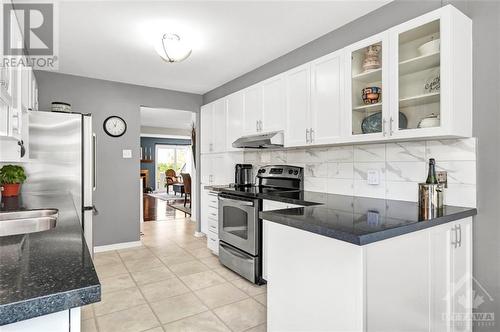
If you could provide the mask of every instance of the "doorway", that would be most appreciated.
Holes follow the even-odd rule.
[[[155,149],[156,149],[155,168],[155,192],[167,191],[168,193],[172,188],[167,186],[166,175],[167,170],[173,170],[178,177],[182,173],[192,174],[192,158],[191,147],[184,145],[176,145],[156,144]]]

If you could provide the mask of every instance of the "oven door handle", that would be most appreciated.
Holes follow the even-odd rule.
[[[231,199],[227,198],[224,198],[219,196],[219,200],[236,204],[246,206],[254,206],[254,203],[252,202],[240,200]]]

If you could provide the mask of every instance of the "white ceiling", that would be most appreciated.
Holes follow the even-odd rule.
[[[192,112],[171,109],[163,108],[157,108],[141,107],[140,110],[141,126],[146,126],[163,128],[182,129],[191,129],[192,123]]]
[[[270,61],[389,2],[385,0],[357,1],[336,1],[64,1],[59,3],[59,72],[128,83],[198,93],[204,93]],[[192,44],[193,54],[183,63],[167,64],[154,51],[153,42],[165,32],[177,33]]]

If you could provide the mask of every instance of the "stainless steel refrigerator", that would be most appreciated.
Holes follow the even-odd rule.
[[[92,130],[92,119],[91,114],[63,113],[36,111],[29,111],[29,162],[24,165],[29,176],[23,187],[23,192],[51,192],[71,195],[82,226],[86,242],[89,249],[93,255],[93,230],[92,223],[93,215],[96,211],[92,198],[93,192],[96,188],[96,137]]]

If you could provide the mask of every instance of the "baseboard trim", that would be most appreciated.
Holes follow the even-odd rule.
[[[94,247],[94,253],[110,251],[130,248],[142,246],[142,242],[140,241],[134,241],[130,242],[126,242],[113,244],[109,245],[97,246]]]
[[[202,232],[195,231],[194,236],[197,237],[203,237],[206,235]]]

